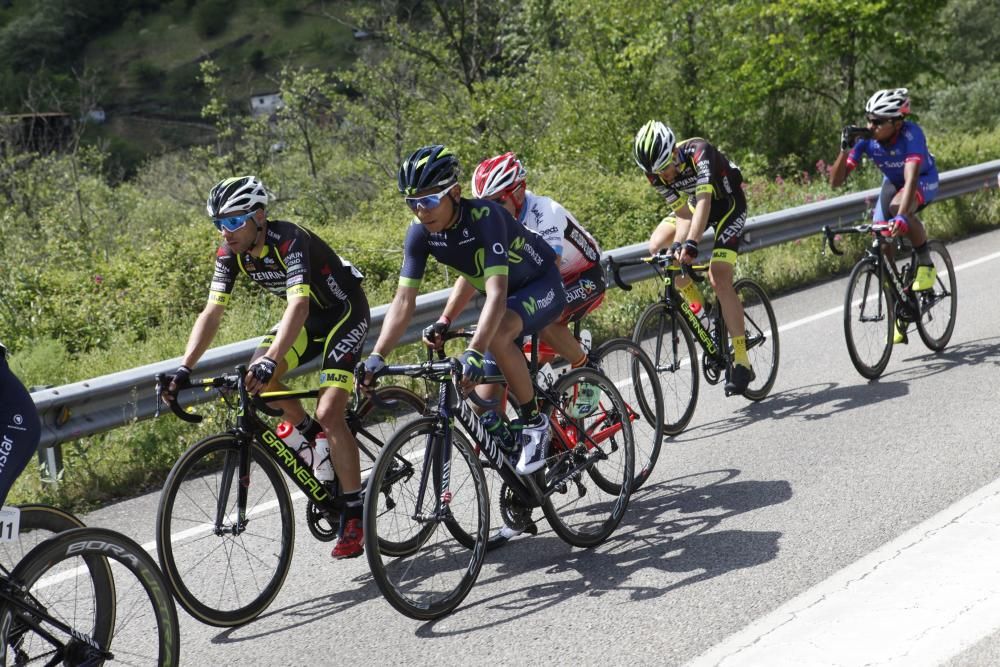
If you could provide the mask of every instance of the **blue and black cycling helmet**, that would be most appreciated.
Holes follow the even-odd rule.
[[[433,145],[420,148],[414,152],[401,163],[398,173],[398,189],[403,195],[410,196],[420,191],[435,187],[445,187],[457,181],[459,176],[459,164],[456,156],[446,147],[442,145]]]

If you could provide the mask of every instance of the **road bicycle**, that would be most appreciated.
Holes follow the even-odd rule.
[[[437,400],[431,404],[431,413],[402,427],[384,447],[369,478],[365,499],[365,549],[375,582],[389,603],[403,614],[423,621],[449,614],[471,590],[485,558],[490,522],[489,493],[482,465],[495,469],[503,480],[501,507],[505,521],[516,525],[539,506],[557,535],[573,546],[588,548],[601,544],[614,532],[628,505],[634,477],[634,442],[628,408],[611,379],[593,368],[581,367],[558,377],[550,388],[534,382],[541,408],[550,416],[551,439],[544,467],[527,476],[515,472],[516,451],[486,429],[460,390],[461,365],[454,357],[410,365],[388,365],[376,377],[407,376],[438,384]],[[487,409],[497,407],[470,393],[468,399]],[[381,548],[384,541],[400,547],[391,553]],[[413,466],[405,469],[399,461],[409,461]]]
[[[229,409],[231,424],[225,431],[205,438],[191,446],[175,463],[164,485],[157,514],[156,532],[159,561],[177,600],[193,617],[211,626],[230,627],[247,623],[266,609],[279,592],[291,565],[294,540],[293,501],[283,477],[288,477],[307,499],[306,518],[311,534],[323,542],[336,538],[343,501],[337,495],[336,482],[319,482],[312,469],[272,429],[261,415],[277,417],[282,411],[267,404],[276,400],[317,398],[318,389],[263,393],[252,397],[244,386],[245,367],[239,366],[235,373],[190,382],[192,386],[217,390]],[[345,418],[357,441],[364,467],[371,464],[399,419],[424,413],[427,401],[404,387],[383,387],[376,393],[377,401],[356,397]],[[202,416],[188,412],[175,400],[169,406],[178,417],[193,424],[202,421]],[[166,380],[158,375],[158,398]]]
[[[677,290],[675,280],[677,273],[703,284],[708,265],[689,266],[676,263],[665,254],[624,261],[609,258],[609,269],[617,286],[626,291],[632,288],[620,275],[623,268],[642,265],[652,268],[662,279],[662,293],[658,300],[646,307],[636,323],[633,338],[649,356],[655,367],[663,395],[665,434],[674,435],[684,431],[693,416],[699,393],[699,366],[696,345],[702,348],[701,374],[709,384],[714,385],[729,378],[733,362],[733,352],[721,307],[706,301],[701,313],[695,313]],[[778,329],[772,306],[763,288],[751,279],[741,278],[733,284],[744,311],[745,341],[754,376],[743,395],[750,400],[759,401],[768,395],[775,382],[780,354]]]
[[[53,508],[35,505],[22,508],[20,527],[6,507],[0,520],[3,562],[0,566],[0,664],[92,665],[115,664],[179,665],[180,638],[176,609],[167,584],[152,558],[136,542],[112,530],[85,526],[72,515]],[[28,544],[36,542],[11,569],[6,560],[24,546],[13,547],[23,539]]]
[[[846,345],[853,365],[864,378],[873,379],[879,377],[887,366],[894,344],[894,328],[897,324],[904,335],[911,324],[915,324],[920,338],[929,349],[939,352],[946,347],[953,332],[957,307],[957,288],[954,268],[949,254],[943,243],[937,240],[927,240],[928,250],[937,273],[934,286],[929,290],[913,291],[911,287],[917,265],[916,252],[908,241],[886,235],[891,228],[889,223],[872,223],[838,228],[822,227],[826,243],[835,255],[845,254],[836,246],[839,234],[874,234],[863,256],[854,266],[849,276],[844,307],[844,326]]]

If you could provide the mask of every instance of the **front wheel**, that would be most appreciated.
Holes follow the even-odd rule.
[[[776,377],[780,357],[778,327],[772,306],[763,288],[751,279],[739,279],[734,285],[734,289],[743,307],[745,328],[745,342],[747,353],[755,375],[744,393],[745,398],[756,401],[764,399],[773,387]]]
[[[157,546],[160,563],[178,601],[190,614],[203,623],[224,627],[241,625],[253,619],[268,607],[278,593],[290,568],[294,539],[294,520],[291,500],[281,472],[267,455],[256,446],[241,444],[233,434],[223,433],[206,438],[189,448],[176,462],[164,486],[157,515]],[[245,479],[240,479],[238,467],[241,454],[250,454],[250,470]],[[238,508],[237,491],[241,484],[247,487],[248,495],[246,508]]]
[[[641,487],[651,474],[660,454],[664,430],[662,390],[658,381],[656,370],[648,356],[638,344],[626,338],[614,338],[600,345],[592,355],[602,371],[614,381],[625,402],[634,437],[636,458],[633,491]],[[613,488],[606,486],[602,489],[608,492],[614,492]],[[598,476],[595,480],[599,485],[602,478]]]
[[[893,342],[894,310],[889,290],[881,283],[877,265],[863,259],[855,265],[849,277],[844,306],[844,327],[846,344],[852,363],[863,377],[873,379],[879,377],[887,366],[892,350]]]
[[[544,491],[549,494],[541,507],[555,533],[572,546],[588,548],[601,544],[611,535],[624,515],[633,486],[635,459],[634,438],[627,405],[611,380],[602,373],[584,366],[562,375],[548,394],[552,438],[544,472]]]
[[[451,446],[447,462],[440,460],[445,442],[438,418],[424,417],[404,426],[384,447],[369,478],[365,496],[365,551],[375,581],[387,601],[403,615],[420,620],[434,619],[450,613],[467,595],[477,578],[485,557],[489,526],[489,499],[486,481],[475,450],[456,428],[451,431]],[[444,470],[450,478],[447,488],[441,489]],[[421,484],[424,492],[420,499]]]
[[[947,346],[954,329],[957,306],[957,286],[954,268],[949,253],[942,242],[932,239],[927,246],[937,273],[935,284],[931,289],[915,292],[914,296],[920,308],[920,317],[917,321],[917,330],[924,344],[933,351],[941,351]]]
[[[668,435],[677,435],[685,429],[693,416],[699,392],[699,372],[697,352],[693,336],[688,327],[677,312],[661,301],[647,307],[638,320],[632,337],[642,348],[653,363],[661,389],[664,415],[663,419],[664,433]]]
[[[1,664],[117,664],[174,666],[178,664],[180,644],[177,613],[168,586],[152,558],[134,541],[114,531],[98,528],[75,528],[50,537],[30,551],[10,575],[11,582],[20,589],[18,594],[29,610],[9,605],[0,610],[0,645],[4,648]],[[109,560],[115,561],[113,594],[89,575],[89,562]],[[108,627],[107,631],[92,633],[94,627]]]

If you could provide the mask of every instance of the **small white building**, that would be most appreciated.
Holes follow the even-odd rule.
[[[283,103],[280,92],[268,92],[266,93],[255,94],[251,96],[251,112],[253,116],[271,116],[283,107]]]

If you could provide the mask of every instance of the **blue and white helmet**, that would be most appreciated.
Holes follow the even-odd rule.
[[[908,89],[903,88],[878,90],[868,100],[865,106],[865,113],[871,115],[883,118],[899,118],[910,112],[909,105]]]

